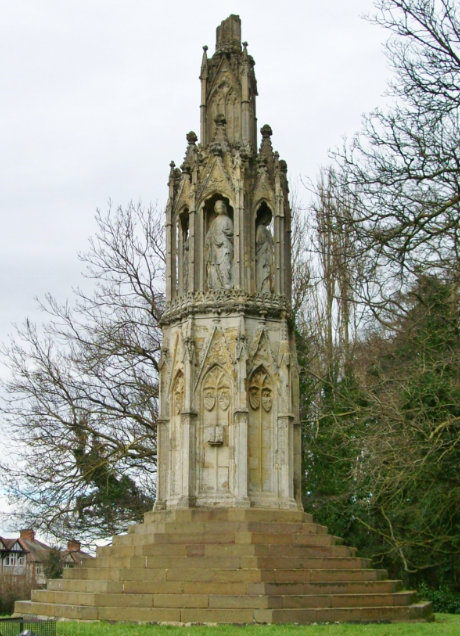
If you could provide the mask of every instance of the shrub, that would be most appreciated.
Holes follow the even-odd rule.
[[[454,591],[446,585],[442,585],[436,589],[430,588],[426,583],[422,583],[419,587],[418,592],[420,596],[432,602],[434,612],[460,614],[460,593]]]

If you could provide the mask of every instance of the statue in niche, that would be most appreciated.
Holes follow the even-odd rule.
[[[188,286],[189,266],[189,239],[188,234],[184,237],[183,250],[183,265],[182,280],[183,290],[185,294],[188,290]]]
[[[273,257],[274,247],[273,238],[269,227],[271,220],[271,213],[268,211],[262,215],[257,226],[256,237],[256,283],[258,292],[272,292],[273,270]]]
[[[183,293],[188,293],[189,271],[189,226],[188,213],[181,214],[182,247],[182,289]]]
[[[213,220],[206,235],[205,244],[205,250],[207,281],[208,289],[231,288],[233,285],[233,225],[232,220],[228,217],[227,207],[224,201],[219,200],[215,203],[214,210],[217,216]]]
[[[179,372],[174,383],[173,394],[173,410],[175,415],[178,415],[182,412],[184,404],[184,380],[183,373]]]

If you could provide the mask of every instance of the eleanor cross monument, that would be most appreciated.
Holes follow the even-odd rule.
[[[158,479],[155,509],[146,513],[144,523],[130,526],[126,534],[112,537],[112,544],[98,549],[96,558],[75,569],[65,569],[63,578],[48,581],[47,589],[32,591],[31,601],[17,601],[15,611],[26,618],[39,616],[84,620],[109,620],[184,623],[302,623],[340,621],[428,621],[432,614],[429,602],[416,602],[415,593],[401,590],[401,582],[386,580],[384,571],[372,569],[369,559],[362,559],[303,511],[300,498],[301,466],[297,366],[291,315],[290,213],[285,162],[272,150],[270,126],[263,126],[261,144],[257,143],[256,101],[257,91],[253,60],[240,40],[240,18],[233,14],[218,26],[216,52],[209,58],[205,47],[201,69],[201,118],[200,145],[194,132],[188,133],[185,160],[179,169],[171,163],[166,221],[167,255],[167,301],[162,323],[164,333],[160,363],[160,416],[158,424]]]
[[[163,334],[160,379],[160,422],[158,428],[158,480],[156,510],[181,507],[252,507],[300,509],[300,432],[298,418],[298,380],[290,304],[291,288],[290,232],[291,222],[285,162],[272,149],[270,126],[263,126],[260,147],[257,142],[256,96],[257,92],[253,58],[248,54],[246,42],[241,45],[240,18],[233,14],[217,28],[216,52],[209,58],[205,46],[201,68],[201,114],[200,145],[194,132],[188,133],[186,156],[180,168],[171,163],[166,221],[167,259],[166,311],[162,320]]]

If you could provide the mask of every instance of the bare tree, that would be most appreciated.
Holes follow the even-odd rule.
[[[152,505],[155,493],[156,456],[157,378],[160,337],[159,321],[163,305],[163,265],[162,224],[156,211],[130,205],[127,210],[109,210],[106,215],[97,214],[98,231],[87,253],[81,256],[88,277],[93,280],[91,293],[77,290],[74,306],[62,305],[50,296],[40,305],[48,321],[40,328],[27,320],[5,350],[11,376],[5,387],[6,398],[2,407],[11,439],[8,446],[15,450],[2,464],[2,476],[15,500],[22,502],[21,521],[53,532],[57,536],[66,536],[70,530],[94,538],[118,531],[130,520],[141,518],[143,512]]]
[[[343,170],[338,170],[348,191],[347,196],[353,198],[357,216],[352,240],[373,255],[367,262],[367,303],[375,308],[375,318],[383,321],[392,319],[385,314],[385,308],[398,312],[404,309],[396,300],[399,291],[412,285],[420,274],[436,271],[443,277],[459,267],[460,195],[459,107],[460,101],[460,25],[452,0],[379,0],[376,4],[379,12],[373,21],[389,30],[392,35],[387,46],[388,55],[395,72],[395,79],[391,86],[391,93],[395,98],[395,106],[385,111],[378,110],[366,117],[364,130],[355,139],[351,146],[337,156]]]
[[[363,310],[357,302],[362,295],[363,277],[362,255],[357,251],[352,240],[352,234],[355,218],[353,203],[341,189],[341,183],[333,169],[322,170],[318,183],[310,188],[312,199],[306,218],[304,249],[309,258],[310,284],[304,301],[304,312],[308,319],[306,329],[315,334],[316,349],[322,358],[321,370],[317,369],[318,374],[325,382],[327,377],[333,382],[344,374],[352,356],[353,343],[362,317]]]

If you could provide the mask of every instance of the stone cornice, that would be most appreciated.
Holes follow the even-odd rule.
[[[190,315],[203,314],[245,314],[277,318],[286,317],[290,320],[292,312],[287,300],[284,296],[266,293],[262,294],[249,295],[239,289],[218,289],[205,292],[197,292],[179,296],[172,301],[167,302],[164,313],[161,319],[161,325],[164,326],[183,319]]]

